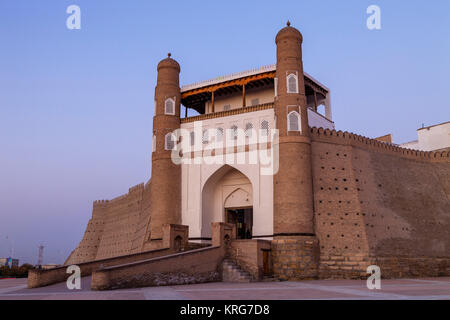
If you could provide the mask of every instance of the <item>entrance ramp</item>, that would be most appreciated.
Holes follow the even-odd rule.
[[[221,276],[218,271],[221,263],[225,255],[225,250],[224,246],[213,246],[184,252],[176,253],[161,257],[134,262],[117,266],[108,267],[95,271],[92,275],[91,290],[107,290],[123,288],[189,284],[219,281],[221,280]]]
[[[224,223],[212,223],[212,246],[169,255],[103,268],[92,273],[91,290],[105,290],[125,288],[189,284],[219,281],[222,279],[220,269],[222,262],[229,251],[231,243],[236,237],[236,230],[235,225]]]
[[[80,269],[82,277],[89,276],[95,271],[105,267],[109,267],[131,263],[169,255],[183,251],[188,251],[198,247],[188,242],[188,227],[186,226],[171,224],[165,224],[163,227],[163,236],[162,240],[158,242],[156,246],[148,246],[152,250],[146,249],[146,242],[142,247],[142,252],[86,262],[76,264]],[[71,274],[66,272],[69,265],[62,266],[46,270],[36,269],[31,269],[28,275],[27,284],[28,288],[34,288],[46,286],[61,282],[65,282]]]

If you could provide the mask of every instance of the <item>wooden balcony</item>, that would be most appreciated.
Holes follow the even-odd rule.
[[[272,109],[274,104],[273,102],[269,102],[271,103],[267,103],[254,106],[244,107],[239,108],[226,111],[217,112],[199,115],[190,117],[184,118],[181,119],[181,123],[187,123],[211,119],[224,117],[241,114],[251,112],[259,111],[268,109]]]

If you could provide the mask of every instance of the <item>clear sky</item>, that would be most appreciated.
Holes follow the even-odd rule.
[[[336,128],[372,137],[392,133],[396,144],[416,139],[416,128],[450,120],[450,1],[383,1],[379,0],[313,1],[239,1],[57,0],[0,0],[0,257],[8,256],[12,243],[15,257],[36,264],[39,244],[45,244],[44,263],[62,263],[81,238],[91,214],[92,202],[97,199],[109,199],[127,192],[129,187],[148,180],[150,175],[153,100],[157,63],[169,53],[181,64],[181,83],[186,84],[273,63],[276,57],[275,36],[288,20],[303,33],[304,70],[331,89],[333,113]],[[66,9],[71,3],[81,7],[81,30],[68,30]],[[371,3],[381,7],[381,30],[368,30],[366,9]]]

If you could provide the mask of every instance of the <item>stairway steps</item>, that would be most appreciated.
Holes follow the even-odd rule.
[[[239,265],[237,265],[234,261],[227,259],[223,261],[222,266],[222,278],[224,282],[251,282],[253,279],[251,275],[247,272],[241,269]]]

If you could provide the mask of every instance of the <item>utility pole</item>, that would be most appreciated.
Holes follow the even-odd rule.
[[[14,248],[12,239],[7,235],[6,238],[9,242],[10,244],[10,257],[13,258],[14,256]]]
[[[37,266],[40,267],[43,265],[43,258],[44,244],[43,246],[42,244],[38,246],[39,250],[38,261]]]

